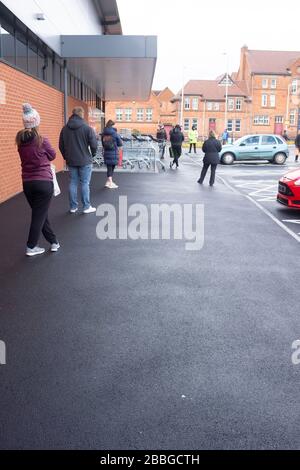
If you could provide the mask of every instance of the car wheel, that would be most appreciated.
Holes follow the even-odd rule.
[[[286,156],[284,153],[279,153],[275,155],[273,161],[275,164],[282,165],[285,163],[287,157]]]
[[[226,153],[224,153],[221,158],[221,162],[224,164],[229,165],[233,164],[234,160],[234,155],[232,153],[228,152]]]

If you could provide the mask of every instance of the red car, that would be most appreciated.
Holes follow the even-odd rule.
[[[296,208],[300,209],[300,169],[298,169],[290,172],[285,175],[280,179],[278,187],[277,201],[282,204],[290,208]]]

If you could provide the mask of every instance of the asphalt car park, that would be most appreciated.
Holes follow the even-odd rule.
[[[217,184],[211,189],[206,180],[202,187],[196,182],[200,173],[202,156],[182,156],[178,169],[147,173],[117,173],[118,191],[109,191],[104,188],[106,174],[97,172],[92,175],[91,194],[93,204],[119,208],[119,195],[127,196],[129,204],[200,204],[204,206],[204,246],[198,251],[186,251],[183,240],[165,239],[100,239],[96,236],[99,215],[68,214],[68,173],[58,174],[62,194],[53,201],[50,213],[51,220],[59,235],[61,251],[30,259],[23,255],[30,213],[23,195],[18,195],[0,206],[0,219],[6,222],[0,225],[0,280],[2,300],[0,320],[0,337],[7,345],[7,362],[0,367],[0,449],[284,449],[299,448],[298,424],[300,367],[292,363],[292,344],[300,335],[299,305],[300,293],[294,283],[299,273],[297,239],[270,218],[269,212],[287,229],[290,224],[281,220],[296,217],[272,199],[276,181],[293,164],[292,160],[282,168],[262,164],[219,166]]]
[[[264,212],[266,216],[268,216],[290,236],[300,242],[300,210],[296,209],[290,209],[277,203],[278,182],[281,177],[290,171],[300,168],[300,163],[294,162],[294,149],[291,145],[289,149],[290,155],[285,164],[280,166],[272,163],[259,161],[236,162],[232,165],[219,165],[217,172],[219,181],[226,185],[229,189],[246,197],[248,201],[256,205],[257,209]],[[203,157],[202,151],[188,159],[196,165],[201,165],[201,161]],[[185,153],[185,157],[190,156]]]

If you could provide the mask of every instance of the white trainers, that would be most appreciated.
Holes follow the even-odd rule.
[[[33,256],[37,255],[42,254],[45,252],[45,249],[37,246],[33,248],[32,249],[28,247],[27,247],[26,251],[26,255],[29,256]]]
[[[70,209],[70,213],[76,213],[78,210],[78,208],[74,208],[76,209]]]
[[[106,182],[105,187],[110,189],[111,187],[111,183],[110,182]]]
[[[109,189],[116,189],[118,188],[118,184],[117,186],[114,182],[109,183],[109,182],[105,184],[105,187]]]
[[[89,208],[84,210],[83,213],[87,214],[96,212],[96,208],[95,208],[91,206]]]
[[[57,252],[60,247],[60,244],[58,243],[54,243],[52,244],[51,245],[51,249],[50,247],[51,252]]]

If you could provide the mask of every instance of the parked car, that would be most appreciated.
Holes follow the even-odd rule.
[[[220,154],[220,159],[221,163],[229,165],[234,163],[234,161],[268,160],[270,162],[280,165],[284,164],[289,154],[288,145],[282,137],[278,135],[270,134],[259,135],[247,135],[237,140],[232,144],[224,145]]]
[[[296,208],[300,209],[300,168],[289,172],[281,178],[279,182],[278,187],[277,201],[282,204],[291,208]]]

